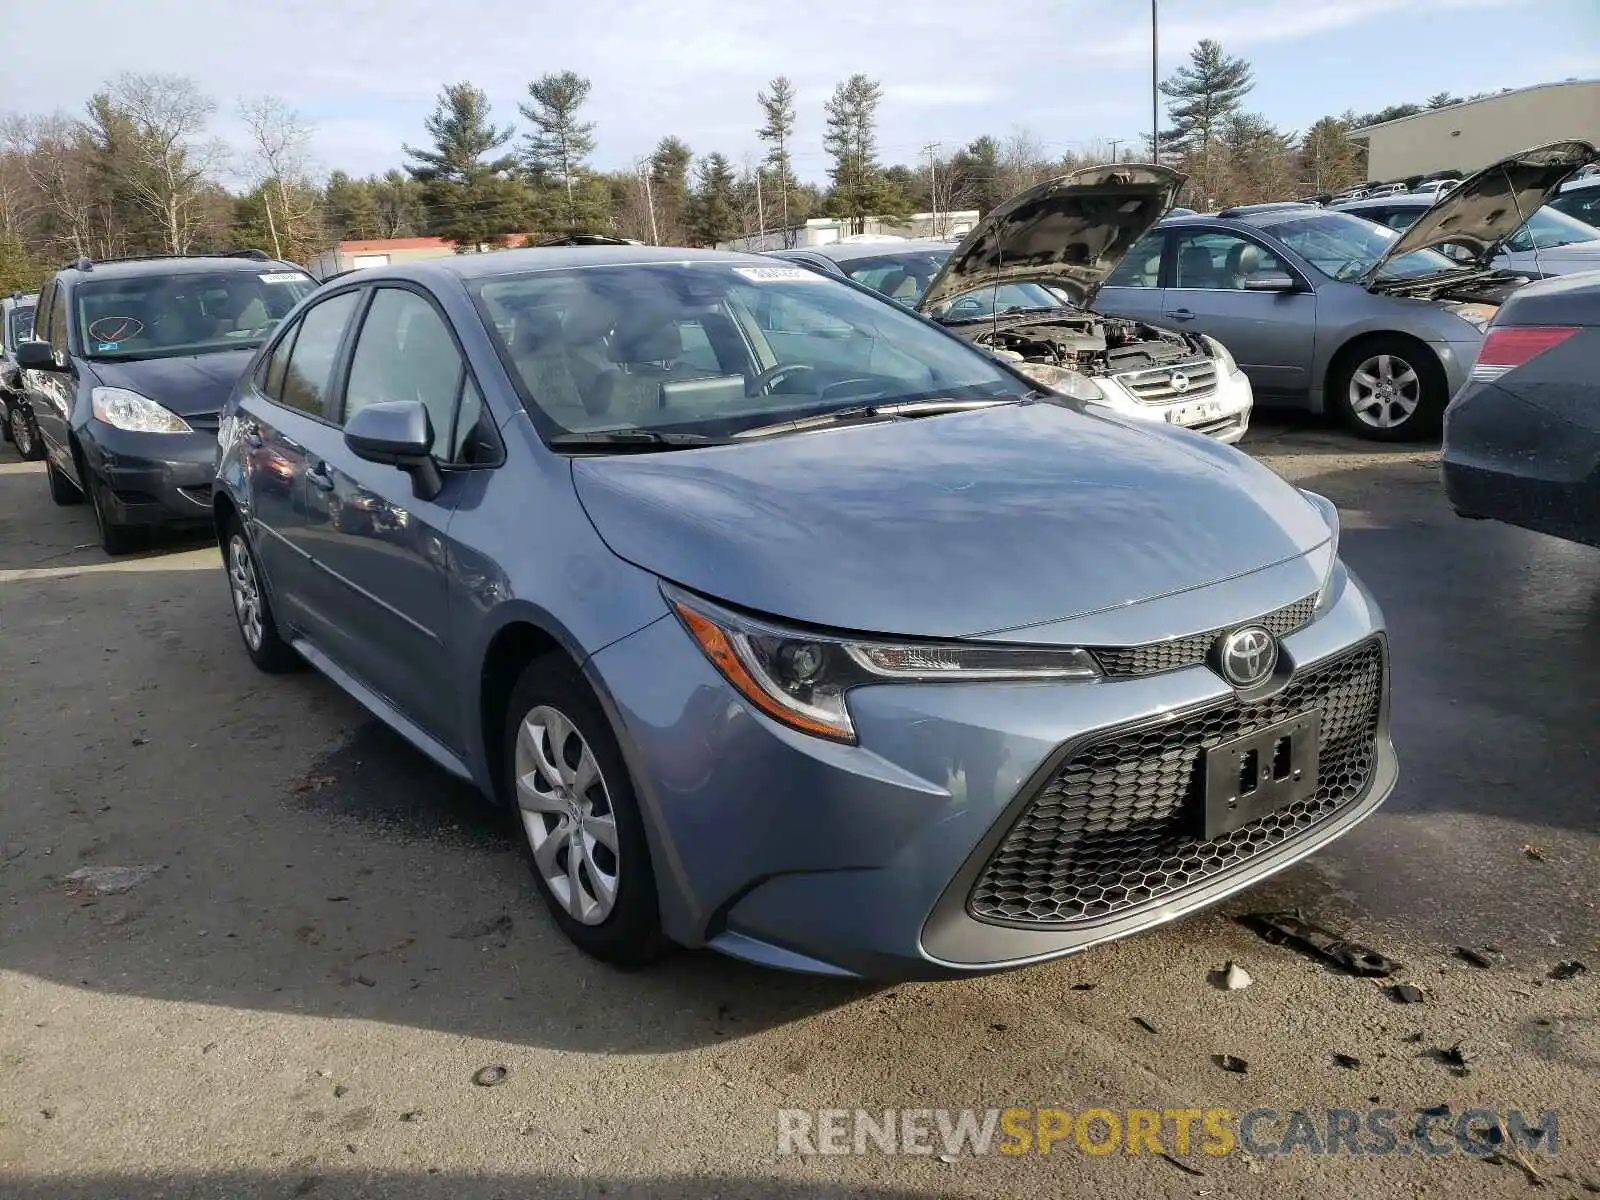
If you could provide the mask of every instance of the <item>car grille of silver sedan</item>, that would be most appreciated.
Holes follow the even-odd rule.
[[[1311,830],[1363,796],[1372,777],[1387,665],[1383,643],[1375,638],[1334,660],[1306,671],[1275,696],[1249,705],[1233,698],[1197,712],[1101,734],[1074,752],[1020,815],[980,874],[967,904],[974,918],[1006,925],[1059,927],[1098,921],[1160,901],[1212,880]],[[1198,833],[1204,786],[1202,763],[1205,750],[1311,710],[1321,710],[1321,751],[1316,792],[1225,835],[1204,842]]]
[[[1217,372],[1214,364],[1207,360],[1196,360],[1169,367],[1152,368],[1121,373],[1113,376],[1140,404],[1163,405],[1209,396],[1217,389]]]
[[[1107,677],[1137,677],[1204,664],[1213,645],[1224,629],[1217,629],[1199,634],[1129,647],[1095,649],[1091,650]],[[1277,637],[1283,637],[1309,622],[1315,611],[1318,596],[1313,594],[1267,614],[1256,621]]]

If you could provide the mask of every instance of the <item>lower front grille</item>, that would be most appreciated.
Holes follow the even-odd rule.
[[[1306,832],[1364,795],[1373,774],[1386,668],[1385,648],[1375,639],[1333,661],[1306,671],[1275,696],[1251,705],[1230,699],[1203,711],[1103,734],[1074,753],[1021,813],[980,874],[967,904],[977,919],[1013,925],[1057,926],[1096,921],[1161,900],[1203,883]],[[1201,841],[1205,750],[1313,709],[1321,712],[1321,752],[1316,793],[1219,838]]]

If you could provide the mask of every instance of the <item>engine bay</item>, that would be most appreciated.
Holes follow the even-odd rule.
[[[1158,367],[1211,354],[1201,337],[1157,329],[1139,322],[1084,313],[1000,323],[997,327],[969,326],[959,331],[975,344],[1003,358],[1060,367],[1088,375],[1111,374]]]

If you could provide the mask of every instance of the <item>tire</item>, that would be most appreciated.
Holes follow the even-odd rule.
[[[257,668],[269,674],[281,674],[300,669],[304,664],[298,653],[282,638],[274,618],[259,562],[239,520],[235,517],[228,521],[224,546],[224,563],[236,624],[248,655]]]
[[[537,887],[557,923],[572,942],[590,956],[615,966],[634,969],[655,960],[672,948],[661,927],[656,884],[635,789],[612,730],[586,682],[568,660],[552,653],[535,660],[524,670],[512,692],[505,716],[503,787],[523,834],[522,840]],[[574,787],[586,761],[595,767],[594,782],[584,791]],[[614,845],[605,845],[605,832],[610,832]],[[572,812],[585,818],[575,824]],[[573,863],[575,847],[582,857]]]
[[[53,502],[60,506],[71,506],[81,504],[85,496],[65,475],[60,472],[53,462],[46,460],[46,473],[50,496]]]
[[[8,438],[14,443],[21,458],[26,461],[36,461],[44,457],[44,445],[30,413],[18,403],[8,407],[6,431]]]
[[[1418,440],[1438,436],[1449,397],[1448,381],[1435,354],[1422,344],[1404,337],[1386,335],[1363,340],[1342,351],[1329,377],[1328,392],[1331,404],[1346,427],[1359,436],[1375,441],[1394,442]]]
[[[139,547],[143,542],[143,530],[116,522],[111,517],[111,499],[108,486],[87,471],[80,460],[80,471],[84,480],[103,550],[109,555],[115,556],[127,553]]]

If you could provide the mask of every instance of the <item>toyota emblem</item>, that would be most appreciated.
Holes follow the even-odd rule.
[[[1169,376],[1169,385],[1172,391],[1179,393],[1186,392],[1190,384],[1189,378],[1183,371],[1172,371]]]
[[[1278,643],[1268,630],[1258,625],[1251,625],[1234,630],[1222,639],[1218,659],[1220,670],[1225,679],[1236,688],[1249,689],[1261,685],[1272,675],[1278,661]]]

